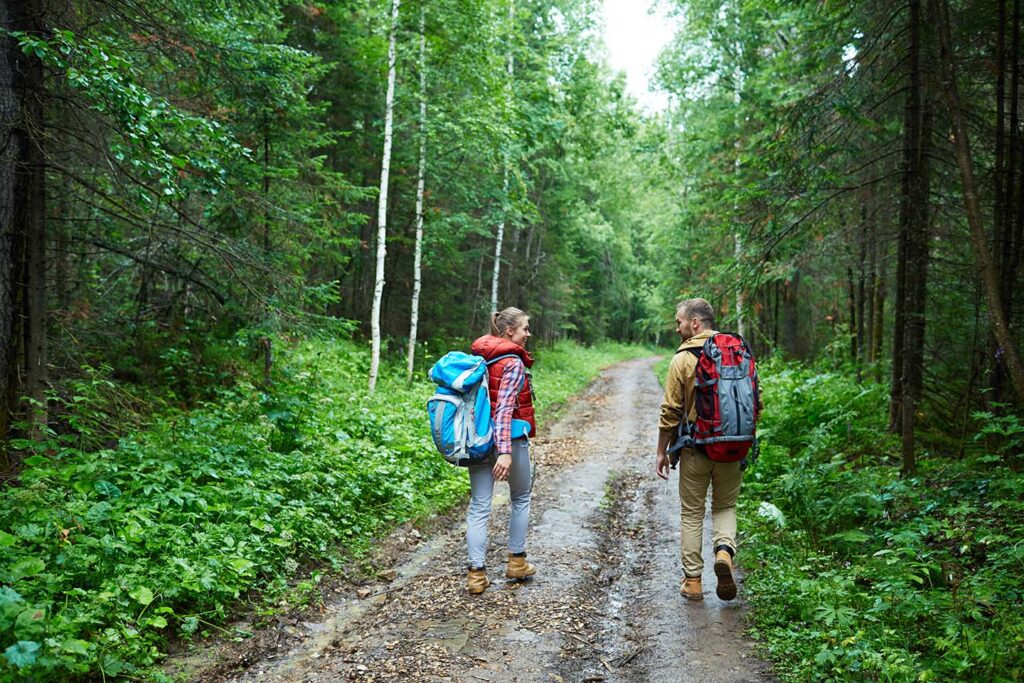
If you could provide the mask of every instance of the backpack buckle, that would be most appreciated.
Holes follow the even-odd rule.
[[[671,468],[675,469],[680,459],[682,450],[687,449],[692,449],[696,447],[694,436],[695,424],[688,421],[684,421],[679,424],[676,439],[667,450]]]

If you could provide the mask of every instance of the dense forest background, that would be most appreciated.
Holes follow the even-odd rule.
[[[229,461],[265,437],[268,459],[307,448],[311,472],[333,429],[307,406],[376,379],[379,354],[393,401],[358,396],[381,415],[343,426],[372,452],[391,426],[412,424],[421,398],[394,377],[420,377],[430,358],[484,331],[490,310],[512,304],[528,311],[537,344],[568,366],[577,349],[609,341],[672,344],[673,307],[682,297],[707,297],[720,312],[719,327],[741,331],[790,391],[775,443],[806,453],[808,469],[830,478],[866,451],[896,479],[944,462],[925,484],[876,501],[879,511],[901,497],[909,517],[921,490],[938,491],[972,472],[1019,473],[1024,448],[1021,265],[1024,248],[1024,117],[1021,0],[726,0],[662,0],[679,29],[658,63],[658,83],[671,97],[666,111],[642,111],[606,60],[598,0],[149,0],[5,0],[0,5],[0,432],[7,512],[0,547],[12,555],[3,580],[38,582],[52,562],[29,557],[54,539],[21,512],[74,503],[80,513],[107,515],[129,484],[112,482],[136,468],[149,476],[180,447],[181,429],[211,450],[185,457],[203,483],[217,457]],[[0,588],[0,631],[20,634],[5,656],[11,666],[43,666],[23,642],[37,645],[23,596]],[[253,558],[232,556],[215,610],[253,585]],[[77,637],[47,667],[94,671],[101,658]],[[157,650],[111,637],[105,647],[132,661],[153,662]],[[812,470],[843,450],[819,434],[823,423],[850,440],[848,459]],[[858,520],[836,514],[821,530],[822,548]],[[165,472],[162,484],[136,483],[142,497],[192,478]],[[326,552],[311,534],[286,549],[300,557]],[[212,404],[229,406],[208,424],[180,414]],[[365,484],[387,503],[405,496],[372,476]],[[147,606],[154,596],[124,585],[119,600]],[[1013,486],[1003,491],[998,516],[1021,509]],[[448,506],[464,491],[445,478],[436,495]],[[57,606],[68,589],[55,578],[41,590]],[[94,556],[83,556],[79,579],[99,576]],[[987,560],[961,548],[955,560],[976,568]],[[285,566],[285,551],[267,546],[267,566]],[[806,500],[806,524],[831,518]],[[874,474],[860,481],[866,497],[885,480]],[[263,436],[217,431],[254,424]],[[200,603],[210,584],[183,587]],[[332,512],[342,504],[326,497],[317,504]],[[74,516],[52,522],[74,533]],[[120,440],[139,433],[145,448]],[[425,464],[424,482],[442,476]]]
[[[2,84],[3,147],[0,360],[6,405],[0,431],[23,435],[70,427],[62,416],[69,383],[100,371],[133,396],[160,394],[184,405],[227,376],[238,345],[271,365],[274,334],[312,326],[365,338],[379,322],[386,352],[399,353],[409,341],[472,336],[497,302],[528,309],[543,340],[665,339],[673,302],[700,294],[719,305],[723,326],[740,328],[762,353],[807,360],[827,354],[866,380],[891,384],[891,428],[912,437],[920,420],[958,451],[971,431],[972,412],[1019,404],[1020,268],[1024,211],[1019,2],[670,2],[681,29],[661,59],[660,86],[673,95],[667,112],[644,115],[624,92],[624,78],[605,65],[597,2],[447,0],[394,6],[379,2],[71,2],[5,2]],[[387,201],[379,201],[385,130],[390,124]],[[389,39],[394,36],[393,104],[387,99]],[[413,291],[419,286],[417,333],[411,329]],[[904,458],[912,469],[915,443],[909,437]]]

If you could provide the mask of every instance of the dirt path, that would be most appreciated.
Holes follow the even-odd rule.
[[[741,636],[743,605],[740,576],[740,599],[727,604],[714,597],[714,578],[708,561],[704,603],[688,603],[679,596],[678,507],[675,477],[666,483],[653,476],[653,452],[661,390],[651,370],[655,358],[624,363],[607,370],[572,408],[569,415],[532,445],[537,467],[528,546],[530,560],[538,566],[538,577],[526,585],[506,584],[503,579],[507,530],[507,487],[497,487],[488,559],[493,586],[476,598],[464,593],[464,523],[428,539],[405,538],[415,548],[363,600],[349,595],[325,606],[323,619],[279,625],[275,633],[256,638],[265,647],[205,669],[195,680],[300,682],[442,680],[473,681],[686,681],[749,682],[771,680],[766,665],[752,657],[752,642]]]

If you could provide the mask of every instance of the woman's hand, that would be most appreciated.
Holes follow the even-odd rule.
[[[505,453],[498,456],[497,460],[492,470],[494,479],[496,481],[504,481],[508,479],[509,472],[512,458],[510,453]]]

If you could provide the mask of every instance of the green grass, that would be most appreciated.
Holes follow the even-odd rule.
[[[848,374],[767,363],[760,370],[767,408],[759,430],[762,441],[761,457],[745,478],[740,517],[747,588],[754,607],[754,633],[784,681],[1009,681],[1024,678],[1024,502],[1024,476],[1004,457],[989,455],[960,460],[923,452],[918,476],[901,479],[898,442],[885,432],[887,391],[882,385],[857,385]],[[775,505],[783,514],[782,524],[764,504]]]
[[[340,564],[369,550],[373,540],[400,523],[455,505],[468,493],[466,473],[447,464],[432,448],[426,422],[424,403],[434,389],[422,378],[407,386],[401,366],[385,364],[375,395],[366,391],[369,357],[364,347],[345,341],[308,341],[282,355],[272,388],[265,390],[243,380],[192,411],[164,411],[143,431],[125,436],[112,448],[84,451],[82,433],[57,436],[30,449],[21,483],[0,492],[0,679],[64,680],[72,676],[161,676],[153,670],[170,636],[187,637],[216,630],[242,602],[284,591],[304,562]],[[611,344],[590,348],[564,343],[539,350],[534,370],[541,430],[603,366],[644,351]],[[75,406],[80,426],[94,424],[106,408],[84,400]]]

